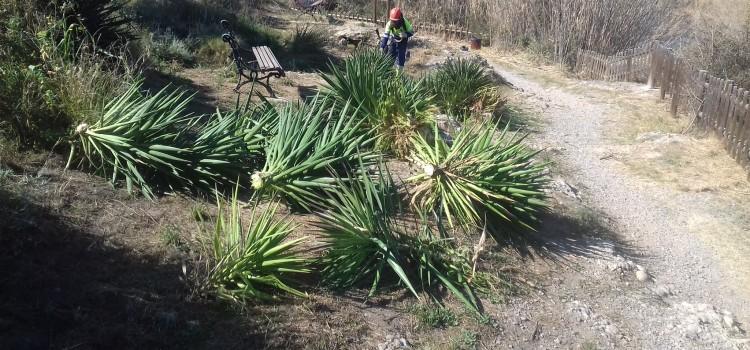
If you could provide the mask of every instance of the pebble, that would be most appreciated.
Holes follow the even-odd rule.
[[[649,276],[646,270],[644,269],[645,270],[640,270],[636,271],[635,275],[637,280],[643,282],[647,281],[649,278]]]
[[[732,314],[731,314],[728,313],[724,315],[722,319],[725,327],[730,328],[734,327],[736,325],[736,321]]]
[[[657,286],[653,291],[654,294],[658,296],[663,298],[666,297],[673,295],[673,293],[671,289],[667,286]]]

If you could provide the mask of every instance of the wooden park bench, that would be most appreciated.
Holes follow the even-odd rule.
[[[232,57],[236,67],[238,75],[238,82],[234,90],[238,94],[241,87],[249,83],[253,84],[258,83],[264,86],[268,91],[271,96],[276,97],[273,91],[270,87],[270,77],[280,78],[285,76],[285,71],[269,47],[265,46],[251,47],[251,59],[246,60],[238,43],[226,20],[222,20],[221,23],[227,31],[222,36],[223,41],[229,44],[232,50]],[[265,79],[265,83],[261,80]],[[252,95],[252,88],[250,93]]]

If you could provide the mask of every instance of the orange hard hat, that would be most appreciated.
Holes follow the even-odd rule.
[[[394,7],[396,8],[391,9],[389,16],[391,21],[398,21],[403,19],[403,15],[401,9],[398,7]]]

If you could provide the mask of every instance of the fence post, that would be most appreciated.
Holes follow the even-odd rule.
[[[696,117],[699,122],[705,125],[704,114],[704,110],[707,88],[706,77],[708,72],[705,70],[700,70],[698,74],[698,78],[699,88],[697,89],[698,93],[696,94],[698,99],[698,105],[696,109]]]
[[[655,88],[655,83],[657,64],[657,52],[658,48],[652,48],[650,54],[650,67],[648,81],[648,88],[651,89]]]
[[[627,81],[631,81],[636,80],[632,77],[634,76],[633,71],[633,57],[632,55],[627,58],[626,67],[626,75],[625,80]]]
[[[677,117],[678,108],[680,103],[682,83],[683,78],[682,63],[680,59],[676,59],[673,67],[672,68],[672,72],[673,81],[671,93],[672,100],[671,103],[671,109],[670,111],[673,117]]]

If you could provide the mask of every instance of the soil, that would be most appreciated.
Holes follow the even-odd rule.
[[[485,316],[477,317],[463,309],[460,303],[447,296],[444,301],[450,321],[437,323],[423,317],[438,308],[422,304],[407,293],[393,291],[367,299],[365,289],[337,295],[310,282],[305,288],[310,298],[286,299],[274,304],[248,304],[241,308],[216,300],[200,288],[200,272],[206,257],[201,243],[215,211],[214,201],[168,194],[152,202],[107,185],[106,180],[76,171],[64,171],[64,159],[57,155],[0,172],[0,340],[0,348],[17,349],[173,349],[407,349],[748,349],[750,340],[743,329],[750,319],[750,188],[743,172],[724,152],[712,136],[690,132],[683,134],[690,121],[670,118],[654,93],[637,84],[582,82],[566,77],[558,68],[538,64],[519,54],[502,54],[486,48],[477,53],[514,86],[507,91],[510,105],[522,115],[531,146],[543,150],[540,157],[551,161],[550,211],[536,234],[489,249],[479,264],[508,283],[482,296]],[[234,106],[233,76],[221,68],[191,68],[161,78],[198,90],[197,114]],[[462,44],[422,35],[420,44],[411,51],[412,74],[420,75],[449,56],[476,56],[459,49]],[[289,72],[286,79],[272,83],[277,98],[287,101],[300,100],[320,86],[320,77],[310,72]],[[310,215],[290,215],[300,226],[298,234],[315,236]],[[403,178],[409,174],[409,164],[394,161],[389,167]],[[352,47],[331,49],[343,57]],[[196,220],[196,211],[207,221]]]

